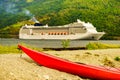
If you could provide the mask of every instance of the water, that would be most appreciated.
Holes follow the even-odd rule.
[[[0,44],[5,45],[16,45],[21,43],[25,43],[30,45],[33,46],[43,48],[59,48],[63,47],[62,44],[62,40],[29,40],[15,39],[0,39]],[[70,46],[68,47],[84,47],[90,42],[98,42],[112,44],[120,44],[120,40],[97,40],[99,41],[91,40],[70,40]]]

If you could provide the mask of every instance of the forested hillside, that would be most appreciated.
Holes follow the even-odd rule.
[[[32,23],[29,21],[34,15],[41,23],[45,24],[54,25],[62,25],[74,22],[78,19],[82,20],[83,21],[92,23],[97,29],[99,31],[104,31],[106,32],[106,36],[105,34],[104,39],[117,38],[120,36],[120,0],[4,0],[0,1],[0,29],[1,37],[14,37],[9,35],[10,34],[14,35],[14,34],[18,35],[19,28],[26,23]]]

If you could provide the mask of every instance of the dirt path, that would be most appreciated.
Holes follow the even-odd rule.
[[[23,54],[21,59],[20,54],[0,54],[0,80],[87,80],[82,78],[81,78],[78,76],[56,70],[44,67],[39,65],[30,59],[27,55]],[[120,49],[106,49],[104,50],[83,50],[67,51],[47,51],[44,53],[48,53],[62,58],[70,60],[76,62],[81,62],[87,64],[97,65],[101,66],[106,65],[106,66],[119,67],[120,69],[120,61],[115,61],[114,58],[116,57],[120,57]]]

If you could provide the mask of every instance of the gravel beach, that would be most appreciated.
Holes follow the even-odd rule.
[[[15,54],[9,53],[11,54],[0,54],[0,70],[1,74],[0,75],[0,80],[91,80],[89,79],[82,78],[79,76],[75,75],[64,72],[63,72],[56,70],[52,69],[39,65],[32,60],[27,55],[23,53],[21,57],[21,54]],[[44,52],[61,58],[69,60],[74,62],[78,62],[88,64],[99,66],[108,66],[113,67],[120,68],[120,61],[116,61],[115,59],[116,57],[120,57],[120,49],[103,49],[99,50],[81,50],[63,51],[44,51]]]

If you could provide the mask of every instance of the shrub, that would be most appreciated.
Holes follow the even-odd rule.
[[[62,40],[62,44],[63,48],[68,48],[70,45],[70,40],[68,39],[66,40]]]
[[[115,48],[120,48],[120,45],[114,44],[108,44],[96,42],[92,42],[94,43],[90,43],[86,45],[86,48],[89,49],[102,49]]]
[[[116,61],[120,61],[120,57],[116,57],[114,58]]]

